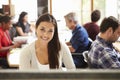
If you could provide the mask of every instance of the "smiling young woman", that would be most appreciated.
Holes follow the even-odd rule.
[[[62,69],[62,63],[64,63],[65,67],[68,69],[75,69],[75,65],[74,65],[72,57],[70,52],[69,49],[66,44],[61,42],[62,41],[59,41],[57,25],[56,19],[51,15],[46,13],[46,14],[41,15],[38,19],[36,23],[36,32],[37,40],[34,42],[23,48],[21,52],[20,59],[20,66],[19,68],[24,70],[25,69],[34,69],[43,70],[58,69]]]

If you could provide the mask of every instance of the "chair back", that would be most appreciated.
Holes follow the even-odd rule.
[[[84,60],[84,61],[88,63],[88,51],[85,51],[81,54],[83,54]]]

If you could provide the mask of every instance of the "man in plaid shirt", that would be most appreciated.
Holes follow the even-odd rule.
[[[113,42],[115,42],[120,36],[120,25],[117,19],[112,16],[111,16],[107,18],[104,18],[104,19],[101,24],[100,27],[100,32],[98,36],[97,36],[95,41],[92,43],[91,48],[88,54],[88,61],[89,65],[91,68],[106,69],[116,69],[120,68],[120,53],[116,50],[115,49],[113,46]]]

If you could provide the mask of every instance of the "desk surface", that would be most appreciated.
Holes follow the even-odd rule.
[[[19,41],[22,40],[27,40],[27,44],[22,45],[22,48],[16,48],[11,51],[10,50],[10,55],[9,53],[7,57],[9,65],[11,67],[19,67],[19,58],[21,49],[25,46],[31,43],[37,39],[36,36],[29,36],[25,37],[23,36],[19,36],[14,39]]]
[[[15,48],[17,49],[12,49],[14,50],[10,51],[10,55],[9,53],[7,57],[9,65],[11,67],[19,67],[19,62],[20,50],[22,49],[18,48]]]

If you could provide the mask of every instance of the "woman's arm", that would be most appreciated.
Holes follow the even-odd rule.
[[[66,44],[62,43],[61,45],[61,49],[63,53],[62,58],[63,61],[62,61],[67,69],[75,69],[75,65],[73,61],[73,59],[70,51]]]
[[[20,47],[22,44],[21,43],[17,43],[10,46],[6,47],[4,47],[0,48],[0,52],[2,52],[10,50],[14,48]]]
[[[35,25],[31,24],[33,25],[30,24],[30,32],[35,32]]]
[[[30,57],[31,59],[30,50],[28,46],[26,47],[24,47],[21,51],[20,56],[19,69],[22,70],[27,70],[31,68],[31,61]]]

